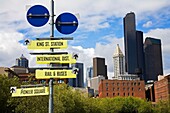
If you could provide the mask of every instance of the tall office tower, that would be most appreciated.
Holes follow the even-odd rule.
[[[88,67],[86,71],[86,86],[89,87],[90,87],[91,83],[90,85],[91,81],[91,78],[93,78],[93,67]]]
[[[28,61],[29,63],[28,59],[23,56],[23,53],[21,57],[16,59],[16,66],[21,66],[27,68],[28,68]]]
[[[159,39],[158,39],[147,37],[145,40],[144,46],[145,58],[145,69],[146,77],[145,82],[149,80],[152,80],[157,81],[158,75],[163,75],[163,71],[162,56],[161,44],[161,40]]]
[[[69,85],[75,87],[84,87],[84,68],[83,63],[75,63],[77,64],[72,64],[73,69],[75,67],[79,69],[78,73],[76,78],[69,78],[68,82],[69,80]]]
[[[93,77],[97,77],[97,76],[101,75],[105,77],[105,79],[108,79],[107,72],[107,66],[105,64],[105,59],[103,58],[102,58],[97,57],[93,58]]]
[[[86,72],[87,76],[87,79],[91,79],[93,76],[93,67],[88,67]]]
[[[136,31],[135,18],[135,14],[132,12],[129,13],[125,16],[123,20],[124,22],[124,35],[125,51],[125,69],[128,74],[135,74],[139,75],[141,79],[144,79],[143,75],[144,73],[144,67],[142,66],[144,66],[143,62],[144,64],[144,60],[143,53],[144,55],[143,48],[143,33],[140,31]]]
[[[137,39],[136,37],[137,41],[137,64],[136,73],[139,75],[140,79],[145,80],[145,66],[144,51],[143,36],[143,32],[141,31],[136,31],[136,35]]]
[[[124,63],[124,56],[118,44],[117,45],[117,46],[113,56],[114,68],[114,78],[117,79],[118,79],[118,76],[120,76],[124,74],[125,72],[124,66],[125,68]]]

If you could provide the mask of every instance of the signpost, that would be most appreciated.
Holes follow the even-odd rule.
[[[74,58],[73,57],[71,54],[66,54],[64,55],[42,55],[36,56],[36,63],[39,64],[43,64],[58,63],[63,63],[61,64],[66,63],[68,64],[68,63],[72,64],[76,63],[76,59]]]
[[[16,91],[12,93],[12,97],[16,97],[31,96],[36,96],[45,95],[49,95],[49,92],[48,87],[37,87],[35,88],[24,88],[16,89]]]
[[[35,75],[36,79],[43,79],[58,78],[76,78],[76,74],[74,74],[73,70],[36,70],[36,77]]]
[[[47,55],[40,55],[36,57],[36,60],[37,64],[49,64],[53,63],[53,64],[57,63],[61,64],[64,63],[73,64],[71,63],[76,63],[78,56],[77,54],[72,55],[68,54],[64,54],[58,53],[59,54],[54,53],[54,49],[66,49],[67,47],[67,40],[64,40],[64,38],[54,38],[54,24],[55,24],[58,31],[63,34],[70,34],[74,32],[77,29],[78,25],[78,21],[76,17],[73,14],[69,13],[64,13],[58,16],[55,23],[54,22],[54,0],[51,0],[51,8],[50,15],[48,11],[44,6],[40,5],[36,5],[30,8],[27,13],[27,19],[29,23],[33,26],[38,27],[40,27],[44,25],[48,22],[49,18],[50,17],[51,17],[50,22],[51,27],[50,34],[50,38],[43,39],[43,38],[32,41],[27,40],[25,43],[28,47],[28,49],[37,50],[50,49],[51,51],[52,52]],[[14,95],[18,96],[19,94],[23,96],[29,96],[38,95],[49,94],[49,109],[49,113],[53,113],[53,78],[76,78],[76,75],[78,71],[78,69],[70,70],[66,69],[58,70],[47,70],[43,69],[45,70],[36,70],[36,78],[39,79],[50,79],[49,82],[49,93],[48,92],[44,93],[36,93],[36,95],[34,89],[28,89],[28,88],[23,91],[22,89],[17,89],[17,93],[12,93],[14,97]],[[39,92],[43,91],[43,89],[42,88]],[[21,93],[24,92],[26,93]]]

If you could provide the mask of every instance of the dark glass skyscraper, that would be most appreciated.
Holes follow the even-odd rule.
[[[107,72],[107,66],[105,64],[105,59],[103,58],[102,58],[97,57],[93,58],[93,77],[97,77],[97,76],[101,75],[105,77],[105,79],[108,79]]]
[[[145,80],[145,63],[144,55],[144,51],[143,47],[144,49],[143,38],[143,32],[141,31],[136,31],[136,37],[137,51],[137,65],[136,72],[142,80]]]
[[[16,64],[17,66],[21,66],[27,68],[28,68],[28,62],[29,62],[27,58],[26,59],[22,53],[22,56],[21,57],[16,59]]]
[[[72,64],[72,67],[75,67],[79,69],[78,73],[76,78],[69,78],[69,85],[75,87],[84,87],[84,68],[83,63],[75,63],[77,64]]]
[[[147,37],[145,40],[144,46],[145,58],[145,62],[146,66],[145,64],[146,77],[146,81],[151,80],[152,80],[156,81],[158,77],[158,75],[163,75],[163,71],[162,56],[161,44],[161,40],[159,39],[158,39]]]
[[[88,67],[86,71],[87,77],[87,79],[89,79],[93,78],[93,67]]]
[[[129,13],[125,16],[123,20],[124,24],[124,36],[125,52],[125,69],[127,73],[128,71],[128,74],[135,74],[140,75],[138,76],[142,79],[144,79],[144,59],[143,42],[143,32],[139,31],[136,31],[135,16],[136,15],[132,12]]]

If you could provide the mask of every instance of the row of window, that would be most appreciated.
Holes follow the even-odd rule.
[[[127,86],[131,85],[132,86],[136,86],[136,85],[140,86],[140,82],[136,83],[137,82],[132,83],[134,82],[130,83],[127,83],[129,82],[125,83],[124,82],[122,83],[124,87],[126,84]],[[112,83],[112,86],[116,85],[119,86],[120,86],[120,85],[119,81],[118,83]],[[106,83],[106,87],[107,86],[110,84]]]
[[[132,88],[129,88],[125,89],[127,88],[123,88],[123,91],[127,90],[130,91],[130,89],[133,91],[134,91],[134,90],[133,86]],[[115,91],[115,90],[119,91],[120,90],[119,86],[118,88],[114,88],[111,90]],[[141,88],[138,88],[138,91],[141,91]],[[106,87],[106,91],[108,91],[108,87]]]
[[[130,95],[130,93],[126,93],[128,94],[124,93],[123,92],[123,96],[129,96],[134,96],[134,93],[131,93],[132,94]],[[113,93],[112,96],[120,96],[120,93]],[[106,96],[109,96],[109,93],[106,93]]]

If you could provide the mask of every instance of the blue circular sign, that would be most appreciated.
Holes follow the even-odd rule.
[[[77,29],[78,25],[78,20],[77,19],[73,14],[69,13],[63,13],[59,15],[56,20],[55,24],[58,31],[63,34],[71,34],[72,33]]]
[[[28,10],[27,15],[27,20],[31,25],[36,27],[40,27],[44,25],[48,22],[50,14],[49,16],[49,12],[47,8],[41,5],[36,5],[34,6],[33,6]]]

